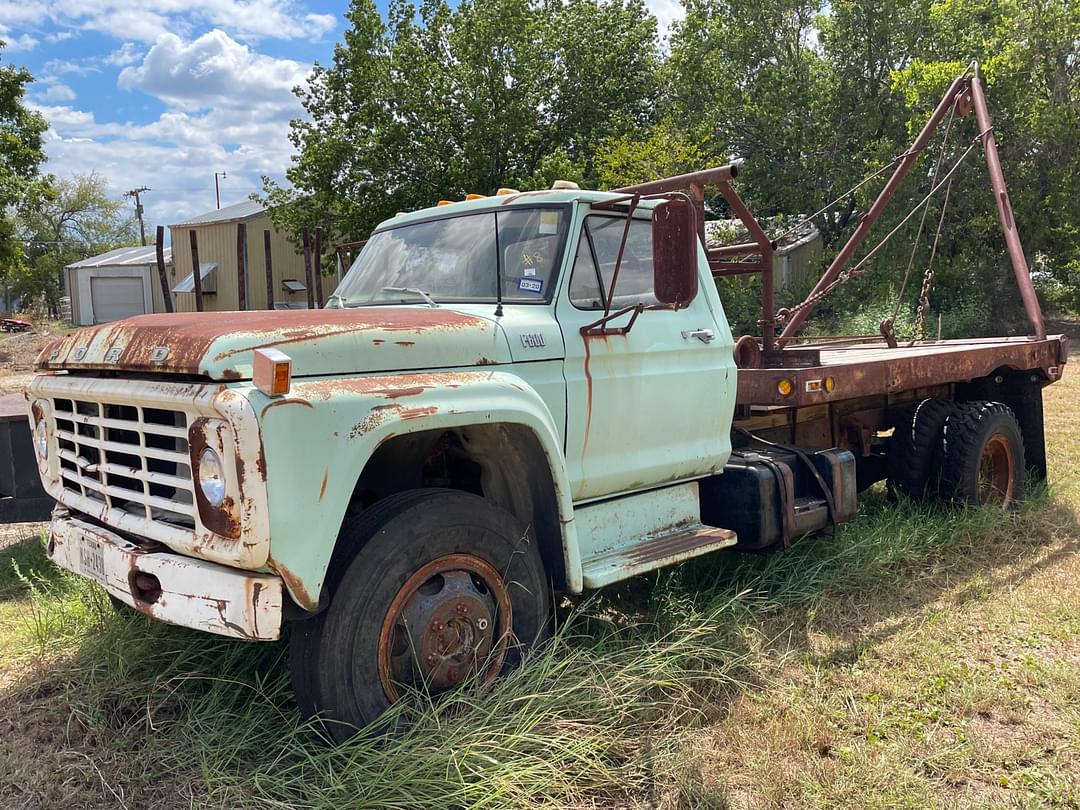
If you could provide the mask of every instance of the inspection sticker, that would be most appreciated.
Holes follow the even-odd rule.
[[[538,294],[542,293],[544,283],[542,279],[536,278],[520,278],[518,286],[519,290]]]

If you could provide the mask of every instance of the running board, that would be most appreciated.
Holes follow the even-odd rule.
[[[617,549],[583,561],[583,581],[586,588],[598,588],[643,573],[710,552],[734,546],[737,542],[736,533],[727,529],[711,527],[700,523],[681,526],[677,532],[658,536],[643,542]]]

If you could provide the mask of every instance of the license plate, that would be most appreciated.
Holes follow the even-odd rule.
[[[103,548],[99,542],[88,539],[83,539],[80,544],[79,552],[80,556],[80,570],[82,574],[103,584],[105,583],[105,574]]]

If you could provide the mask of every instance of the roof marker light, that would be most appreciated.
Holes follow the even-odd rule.
[[[487,195],[472,193],[470,193],[465,195],[465,200],[468,201],[481,199],[485,199]]]
[[[508,187],[500,187],[496,192],[496,196],[507,196],[521,193],[516,189]]]

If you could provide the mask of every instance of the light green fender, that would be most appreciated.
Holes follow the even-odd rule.
[[[472,370],[346,378],[338,377],[294,380],[289,395],[272,399],[247,386],[245,392],[259,417],[263,447],[270,520],[270,565],[281,575],[296,603],[309,610],[315,609],[341,524],[358,478],[377,447],[391,437],[419,431],[487,424],[515,424],[532,431],[547,458],[557,498],[567,585],[575,593],[582,589],[581,561],[573,518],[573,508],[558,431],[549,411],[537,392],[516,375],[504,372]]]

